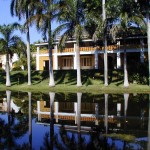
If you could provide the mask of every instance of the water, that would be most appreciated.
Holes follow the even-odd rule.
[[[25,149],[44,150],[48,149],[65,150],[77,150],[75,149],[89,150],[148,150],[150,146],[150,118],[149,120],[150,110],[149,95],[147,94],[106,94],[78,93],[55,93],[51,92],[46,94],[41,93],[17,92],[5,91],[7,92],[0,92],[0,142],[0,149],[14,149],[21,150]]]

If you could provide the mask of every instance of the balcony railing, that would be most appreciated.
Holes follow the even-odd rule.
[[[70,52],[74,52],[74,48],[66,48],[62,50],[58,50],[58,53],[63,52],[61,53]]]
[[[95,47],[80,47],[80,51],[94,51],[95,49]]]
[[[107,48],[108,51],[114,50],[123,49],[126,47],[126,49],[137,49],[141,48],[141,45],[131,44],[129,44],[125,46],[123,45],[117,46],[119,45],[108,45]],[[91,46],[87,47],[80,47],[80,51],[88,51],[86,52],[91,51],[98,50],[103,51],[104,50],[104,46],[90,47]],[[73,53],[74,52],[74,48],[66,48],[62,50],[63,51],[58,50],[58,53]],[[48,50],[42,50],[41,48],[40,53],[41,54],[48,54]],[[144,45],[144,48],[148,47],[146,46],[148,45]],[[52,52],[53,53],[56,51],[53,49]]]

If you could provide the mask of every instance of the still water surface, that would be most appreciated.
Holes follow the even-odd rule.
[[[7,91],[5,92],[0,92],[1,97],[0,102],[0,149],[27,149],[44,150],[48,149],[65,150],[74,150],[78,149],[87,150],[137,150],[148,150],[150,147],[150,99],[148,94],[107,94],[78,93],[55,93],[51,92],[46,94],[41,93],[21,92],[15,92]]]

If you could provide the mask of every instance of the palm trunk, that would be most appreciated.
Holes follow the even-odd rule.
[[[107,41],[106,32],[104,32],[104,85],[107,86],[108,86],[108,70],[107,55]],[[103,18],[103,24],[106,20],[106,15],[105,4],[105,0],[102,0],[102,18],[103,16],[102,20]]]
[[[10,114],[11,108],[11,91],[7,90],[6,89],[7,102],[7,113]]]
[[[108,66],[107,53],[107,42],[106,35],[104,35],[104,81],[105,79],[104,84],[106,86],[108,86]]]
[[[150,146],[150,93],[149,95],[149,111],[148,124],[148,137],[147,150],[149,150]]]
[[[128,87],[129,86],[128,77],[127,65],[126,52],[126,47],[124,50],[124,87]]]
[[[108,94],[104,94],[105,96],[105,120],[104,118],[105,122],[104,123],[106,135],[108,132]]]
[[[31,92],[28,92],[29,102],[29,149],[32,150],[32,110],[31,97]]]
[[[27,41],[27,59],[28,73],[28,85],[31,85],[31,62],[30,49],[30,40],[29,27],[27,23],[27,31],[26,35]],[[26,16],[26,21],[29,17],[28,10],[27,9]]]
[[[52,150],[54,146],[54,105],[55,93],[53,92],[49,92],[50,100],[50,144]]]
[[[80,59],[80,52],[79,45],[79,41],[80,40],[76,39],[77,40],[76,49],[76,53],[77,67],[77,85],[78,87],[82,86],[81,77],[81,72]]]
[[[124,115],[126,121],[127,111],[128,105],[129,93],[124,93]]]
[[[8,149],[11,149],[11,143],[12,139],[11,132],[11,113],[10,115],[11,111],[11,91],[7,90],[6,89],[7,102],[7,106],[8,120],[8,132],[7,130],[8,134],[7,136],[8,138]]]
[[[49,23],[48,27],[49,25],[48,30],[48,39],[49,37],[48,42],[49,57],[49,77],[50,75],[49,83],[50,88],[51,87],[55,86],[54,78],[53,67],[53,62],[52,58],[53,60],[52,55],[52,43],[51,28],[51,22],[49,22]]]
[[[148,77],[149,81],[149,87],[150,85],[150,20],[149,16],[150,18],[149,13],[147,9],[147,36],[148,50],[148,55],[149,69],[149,79]]]
[[[6,57],[6,86],[11,86],[10,78],[10,74],[9,63],[9,54],[7,52]]]
[[[77,150],[80,149],[81,149],[81,103],[82,93],[77,93],[77,125],[78,137]]]

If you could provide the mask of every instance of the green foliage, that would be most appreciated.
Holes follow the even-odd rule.
[[[85,86],[91,85],[92,83],[90,79],[88,78],[85,84]]]
[[[13,69],[11,70],[16,71],[21,71],[22,69],[22,65],[24,68],[24,70],[27,70],[27,60],[26,56],[22,55],[21,55],[18,61],[14,62],[13,65]],[[34,70],[36,69],[36,59],[31,56],[31,69]]]
[[[130,70],[129,73],[129,81],[133,83],[144,84],[148,84],[148,67],[147,63],[141,63],[136,66],[134,66],[135,69],[134,70]]]
[[[36,48],[37,49],[35,45],[34,44],[30,44],[30,51],[32,52],[36,52]]]
[[[117,134],[114,133],[110,134],[104,136],[110,137],[115,139],[119,139],[127,142],[131,142],[135,141],[135,139],[136,137],[131,135],[125,134]]]

